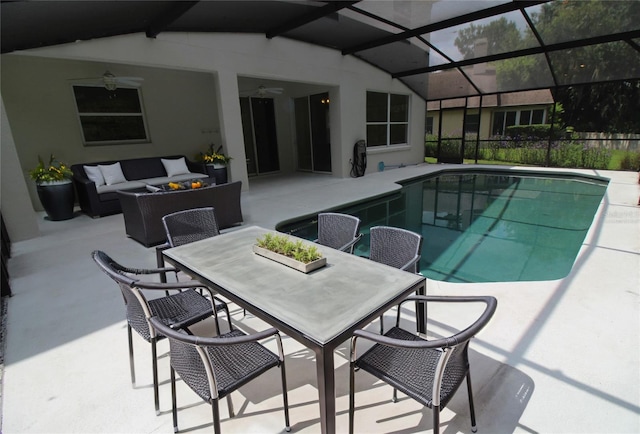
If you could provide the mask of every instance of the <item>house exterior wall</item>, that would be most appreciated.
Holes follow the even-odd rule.
[[[25,184],[28,188],[34,210],[42,209],[27,171],[37,163],[37,155],[47,157],[52,152],[67,164],[144,156],[183,154],[191,157],[212,142],[224,146],[225,152],[233,157],[230,169],[231,179],[242,180],[245,188],[249,187],[239,105],[239,80],[254,78],[312,86],[315,90],[324,89],[330,93],[331,105],[330,111],[332,166],[334,176],[349,177],[353,143],[366,137],[365,103],[367,90],[410,95],[410,127],[407,146],[372,151],[368,157],[368,172],[375,171],[380,160],[386,164],[419,163],[423,158],[425,102],[399,81],[380,70],[351,56],[343,56],[337,51],[284,38],[267,39],[262,35],[245,34],[163,33],[153,40],[142,34],[123,35],[2,55],[1,93]],[[107,69],[118,76],[139,76],[145,78],[141,88],[150,138],[150,143],[103,146],[83,146],[69,79],[100,77]],[[276,116],[281,172],[295,170],[295,141],[290,95],[274,97],[277,108]]]

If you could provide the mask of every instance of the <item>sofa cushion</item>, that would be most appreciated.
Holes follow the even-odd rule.
[[[164,167],[168,177],[172,177],[172,176],[190,173],[185,161],[184,157],[177,159],[167,159],[161,158],[161,161]]]
[[[166,176],[166,172],[160,158],[158,157],[145,157],[135,159],[121,160],[123,172],[128,180],[145,180],[143,179]]]
[[[125,183],[127,180],[123,174],[121,166],[119,162],[109,165],[98,165],[99,168],[104,178],[105,183],[107,186],[115,184]]]
[[[98,195],[103,195],[104,193],[113,192],[120,190],[129,190],[139,188],[144,188],[147,184],[143,181],[128,181],[124,182],[110,185],[105,185],[97,187],[96,188]],[[100,199],[103,200],[102,196]]]
[[[96,186],[100,186],[105,184],[105,180],[103,174],[98,166],[88,166],[84,165],[83,168],[88,178],[96,184]]]

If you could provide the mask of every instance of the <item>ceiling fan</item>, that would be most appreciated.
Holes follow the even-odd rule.
[[[106,89],[111,91],[116,90],[118,86],[122,86],[139,87],[144,79],[140,77],[134,77],[116,76],[109,71],[106,71],[102,76],[93,78],[86,78],[74,80],[73,81],[81,82],[85,82],[95,84],[99,84],[103,85]]]
[[[277,87],[266,87],[263,85],[257,86],[257,88],[241,92],[243,96],[256,96],[262,98],[270,94],[280,94],[283,92],[283,88]]]

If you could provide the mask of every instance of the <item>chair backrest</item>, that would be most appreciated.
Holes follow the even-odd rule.
[[[361,237],[359,230],[361,222],[359,218],[350,215],[337,213],[320,213],[318,216],[318,237],[317,241],[319,244],[340,250],[352,252],[356,241]]]
[[[124,298],[124,302],[126,307],[126,317],[130,326],[146,340],[148,341],[155,335],[153,330],[149,326],[147,318],[151,317],[151,312],[145,298],[140,291],[135,288],[135,284],[138,280],[127,274],[136,274],[137,270],[123,266],[114,260],[102,251],[97,250],[92,253],[92,257],[101,270],[117,283]]]
[[[419,273],[419,264],[423,239],[422,235],[416,233],[405,229],[387,226],[375,226],[370,229],[370,259],[393,267],[416,273]]]
[[[198,208],[180,211],[165,215],[162,219],[169,245],[174,247],[219,235],[220,233],[213,206]]]

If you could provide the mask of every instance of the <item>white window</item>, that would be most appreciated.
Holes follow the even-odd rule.
[[[406,145],[408,141],[409,119],[409,95],[388,94],[377,92],[367,92],[366,114],[367,130],[367,146],[370,147],[400,145]]]
[[[544,124],[546,121],[546,111],[543,109],[535,109],[531,110],[524,110],[506,111],[494,112],[492,135],[504,135],[507,127],[515,125],[525,125]]]
[[[143,105],[139,89],[119,87],[112,91],[100,86],[72,85],[84,143],[86,146],[97,145],[131,143],[143,143],[149,141],[146,124],[143,112]]]

